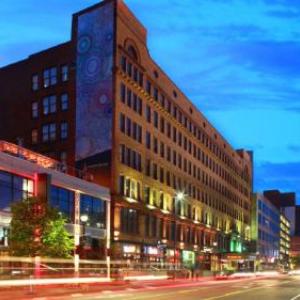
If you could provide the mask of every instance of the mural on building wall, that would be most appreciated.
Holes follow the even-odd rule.
[[[112,95],[113,86],[112,79],[113,53],[113,28],[114,8],[112,2],[87,12],[78,17],[77,38],[77,60],[76,95],[76,161],[79,162],[94,157],[103,155],[110,152],[112,147],[112,108],[113,110]]]

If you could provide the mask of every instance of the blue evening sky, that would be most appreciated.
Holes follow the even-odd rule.
[[[300,1],[294,0],[127,0],[126,3],[148,29],[148,40],[150,53],[154,59],[229,141],[236,148],[246,148],[254,150],[255,160],[255,189],[259,190],[276,188],[285,191],[296,191],[300,198],[300,14]],[[31,0],[0,0],[0,66],[19,60],[32,53],[68,40],[70,36],[71,14],[99,1],[93,0],[49,0],[45,1]]]

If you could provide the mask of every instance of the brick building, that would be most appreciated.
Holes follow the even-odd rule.
[[[173,262],[181,260],[190,265],[198,259],[205,269],[217,268],[220,253],[247,251],[247,244],[250,239],[250,224],[252,181],[252,153],[244,150],[235,150],[151,58],[147,46],[147,31],[122,1],[107,0],[73,15],[72,36],[70,41],[33,55],[24,60],[0,69],[0,105],[5,108],[0,110],[0,138],[19,143],[31,149],[61,160],[67,164],[91,172],[95,181],[110,188],[112,200],[112,235],[114,255],[134,260],[161,261]]]

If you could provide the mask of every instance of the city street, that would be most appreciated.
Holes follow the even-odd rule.
[[[277,278],[246,279],[218,281],[214,280],[195,282],[189,280],[177,282],[170,281],[154,282],[133,282],[129,284],[118,286],[109,285],[103,286],[83,286],[79,288],[41,288],[31,295],[24,290],[0,292],[0,297],[2,300],[11,299],[17,300],[18,299],[51,300],[76,299],[81,300],[104,299],[124,299],[128,300],[151,299],[163,300],[165,299],[188,300],[196,299],[203,300],[225,299],[230,300],[242,299],[245,300],[293,300],[300,299],[300,276],[281,276]]]

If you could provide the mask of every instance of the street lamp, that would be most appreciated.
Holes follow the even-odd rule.
[[[178,192],[176,192],[175,197],[174,208],[173,213],[174,211],[174,226],[175,224],[174,233],[174,267],[176,267],[176,252],[177,234],[177,227],[176,216],[176,212],[177,202],[179,201],[183,201],[185,199],[185,195],[184,192],[180,191]]]
[[[85,233],[86,229],[85,227],[87,222],[89,218],[87,214],[84,214],[80,216],[80,219],[82,223],[82,234],[83,248],[85,245]]]

